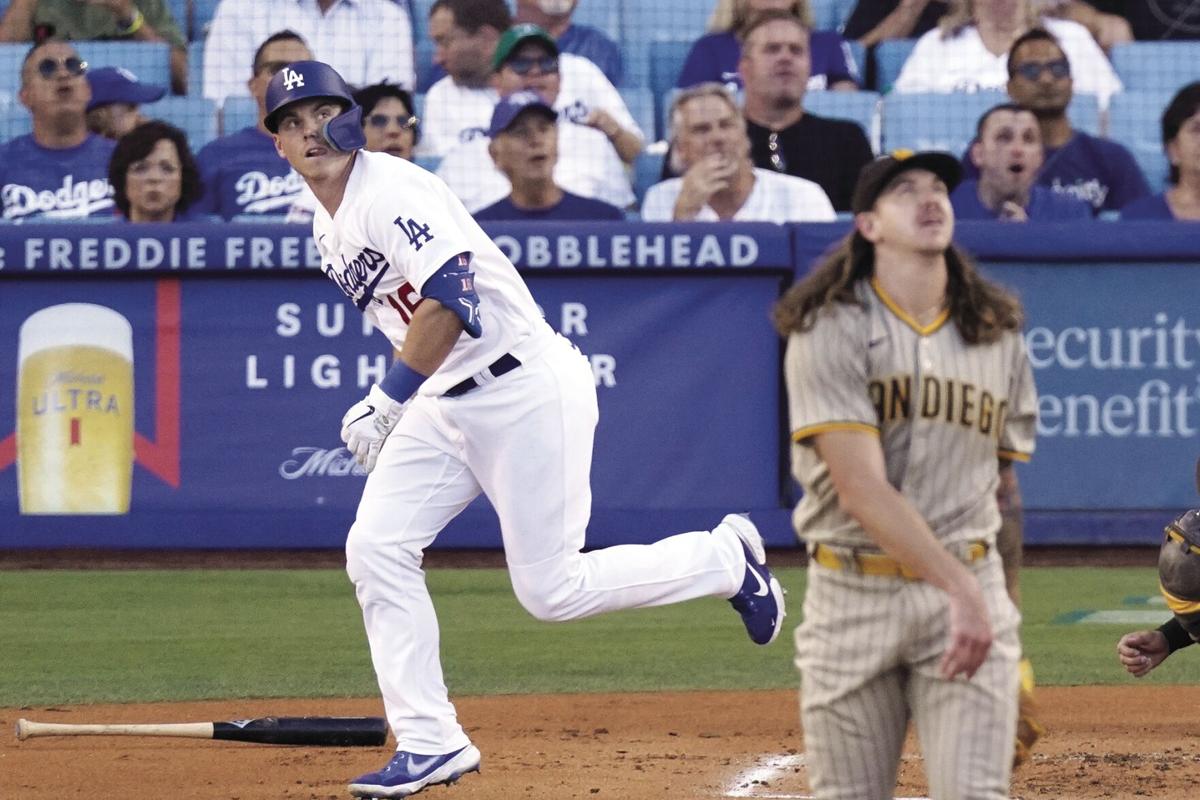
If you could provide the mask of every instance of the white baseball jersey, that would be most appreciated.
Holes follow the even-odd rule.
[[[409,162],[386,154],[357,151],[342,202],[333,217],[319,204],[312,224],[326,274],[398,348],[402,347],[425,282],[453,257],[470,252],[482,330],[480,339],[461,334],[445,362],[425,381],[383,443],[375,467],[368,476],[346,545],[347,571],[355,587],[387,716],[399,750],[424,755],[451,753],[470,744],[447,694],[438,651],[438,623],[420,566],[423,553],[447,523],[484,492],[497,512],[513,589],[523,606],[539,619],[563,621],[617,609],[658,605],[705,596],[731,597],[744,584],[746,564],[742,541],[730,524],[676,535],[651,545],[633,545],[582,553],[591,506],[590,467],[598,408],[594,376],[588,359],[544,321],[520,275],[439,178]],[[475,387],[448,396],[445,391],[472,377]],[[498,375],[489,366],[498,362],[510,367]]]
[[[801,704],[811,787],[816,797],[876,800],[893,797],[901,746],[910,718],[917,726],[933,798],[1007,799],[1017,713],[1018,613],[1006,591],[1000,559],[994,549],[969,565],[981,588],[994,640],[985,662],[970,681],[942,679],[938,668],[949,634],[947,595],[929,584],[900,577],[861,574],[854,569],[855,552],[880,550],[857,521],[841,509],[827,467],[811,444],[815,435],[834,430],[859,431],[880,437],[888,480],[928,522],[938,540],[961,558],[972,540],[993,544],[1001,522],[996,500],[999,457],[1026,461],[1033,450],[1037,399],[1024,340],[1013,331],[991,344],[967,345],[946,311],[925,327],[908,315],[873,280],[856,285],[857,305],[835,303],[821,310],[812,329],[790,335],[784,360],[793,442],[793,472],[806,492],[793,517],[799,535],[810,543],[834,548],[845,568],[810,565],[803,620],[795,636],[802,681]]]
[[[546,325],[527,288],[514,267],[440,180],[411,162],[386,154],[359,150],[334,220],[320,203],[315,208],[312,231],[322,258],[322,270],[397,348],[401,349],[424,283],[458,253],[469,252],[480,308],[482,335],[477,339],[461,336],[442,366],[421,386],[421,394],[438,394],[484,369],[532,333]]]
[[[941,30],[936,28],[925,33],[916,43],[893,86],[896,91],[908,93],[926,92],[941,93],[992,90],[1004,91],[1007,84],[1007,53],[993,54],[985,46],[976,26],[970,24],[952,38],[943,38]],[[1102,108],[1106,106],[1111,95],[1121,91],[1122,85],[1109,61],[1085,26],[1069,20],[1044,18],[1041,24],[1058,39],[1070,63],[1075,93],[1097,95]]]
[[[825,191],[816,182],[759,168],[754,168],[755,183],[745,202],[733,217],[733,221],[752,222],[823,222],[836,220],[836,213]],[[682,189],[683,178],[672,178],[654,185],[647,192],[641,212],[642,220],[648,222],[668,222],[673,220],[674,206]],[[695,221],[708,222],[720,221],[717,213],[706,204],[696,216]]]
[[[580,196],[601,200],[622,209],[631,205],[635,200],[627,169],[608,138],[600,131],[584,125],[560,119],[558,126],[558,158],[553,174],[554,182],[564,189]],[[470,141],[454,149],[442,159],[437,172],[470,211],[474,212],[491,205],[509,195],[512,187],[506,176],[497,169],[488,149],[490,139],[483,138]]]
[[[422,139],[417,152],[422,155],[444,156],[460,145],[485,136],[490,124],[493,110],[500,96],[492,88],[468,88],[457,85],[449,75],[434,84],[426,95],[422,125]],[[582,123],[594,109],[604,109],[624,128],[644,139],[644,134],[631,115],[619,92],[596,65],[588,59],[568,53],[558,55],[560,75],[560,90],[553,104],[562,122]]]

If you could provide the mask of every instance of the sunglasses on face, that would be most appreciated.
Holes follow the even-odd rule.
[[[412,115],[400,115],[392,116],[380,113],[375,113],[367,116],[367,122],[371,127],[381,129],[386,127],[393,119],[397,125],[403,129],[413,129],[417,125],[419,121],[417,117]]]
[[[510,60],[505,64],[519,75],[523,76],[529,74],[535,66],[544,74],[558,73],[558,58],[553,56],[544,57],[518,57]]]
[[[47,57],[39,61],[36,67],[38,74],[45,79],[53,78],[58,72],[61,66],[69,76],[80,76],[86,73],[88,64],[77,56],[70,56],[63,60],[59,60]]]
[[[1037,81],[1044,71],[1048,71],[1054,79],[1061,79],[1070,76],[1070,66],[1068,61],[1064,59],[1047,62],[1026,62],[1015,67],[1015,72],[1030,81]]]

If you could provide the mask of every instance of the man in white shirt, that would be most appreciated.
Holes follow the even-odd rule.
[[[737,221],[794,222],[834,221],[836,215],[830,200],[818,184],[801,178],[753,167],[745,120],[728,90],[722,84],[706,83],[680,92],[673,101],[671,115],[672,146],[684,170],[683,177],[666,180],[650,188],[643,204],[642,219],[649,222]]]
[[[251,71],[251,58],[257,46],[273,34],[285,29],[294,31],[353,85],[361,86],[386,80],[412,90],[415,85],[412,25],[408,13],[403,6],[389,0],[222,0],[217,8],[204,44],[203,95],[221,104],[227,96],[246,96],[245,75]]]
[[[1017,38],[1031,28],[1030,20],[1038,20],[1028,1],[999,3],[986,0],[974,0],[971,20],[956,28],[943,19],[942,26],[923,35],[917,42],[894,84],[894,91],[910,93],[926,92],[939,93],[1005,90],[1008,81],[1007,60],[1010,47]],[[1109,96],[1122,90],[1122,85],[1109,61],[1086,27],[1070,20],[1043,18],[1039,24],[1057,39],[1069,62],[1076,93],[1096,94],[1102,107],[1107,107]]]
[[[643,135],[618,93],[594,64],[586,59],[559,52],[554,39],[542,29],[529,24],[513,26],[501,37],[493,58],[495,69],[492,82],[495,89],[477,92],[469,99],[473,126],[487,128],[497,99],[521,91],[535,91],[559,114],[558,139],[559,160],[554,171],[555,182],[572,193],[627,209],[635,200],[626,167],[643,148]],[[486,139],[471,134],[467,141],[448,150],[437,172],[471,211],[486,207],[509,195],[511,188],[506,178],[497,170],[489,154]],[[437,119],[447,118],[427,100],[425,108],[425,137]],[[465,108],[460,108],[460,121],[466,118]]]

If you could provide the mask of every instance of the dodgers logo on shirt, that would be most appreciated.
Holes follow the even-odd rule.
[[[325,273],[355,304],[360,311],[365,309],[372,299],[374,289],[387,271],[389,265],[382,253],[369,248],[364,248],[353,259],[347,260],[345,256],[341,256],[342,268],[338,269],[332,264],[327,263],[322,267]]]
[[[299,73],[295,70],[289,67],[285,67],[284,72],[284,91],[290,91],[298,87],[302,87],[305,85],[303,75]]]

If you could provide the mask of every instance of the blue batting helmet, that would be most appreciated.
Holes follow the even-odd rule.
[[[265,102],[267,112],[263,122],[271,133],[277,133],[280,119],[287,106],[302,100],[321,98],[340,101],[346,108],[343,112],[326,123],[322,133],[327,142],[338,151],[351,151],[364,147],[366,143],[361,121],[362,109],[355,101],[349,87],[338,73],[327,64],[316,61],[299,61],[290,63],[273,76],[267,88]]]

